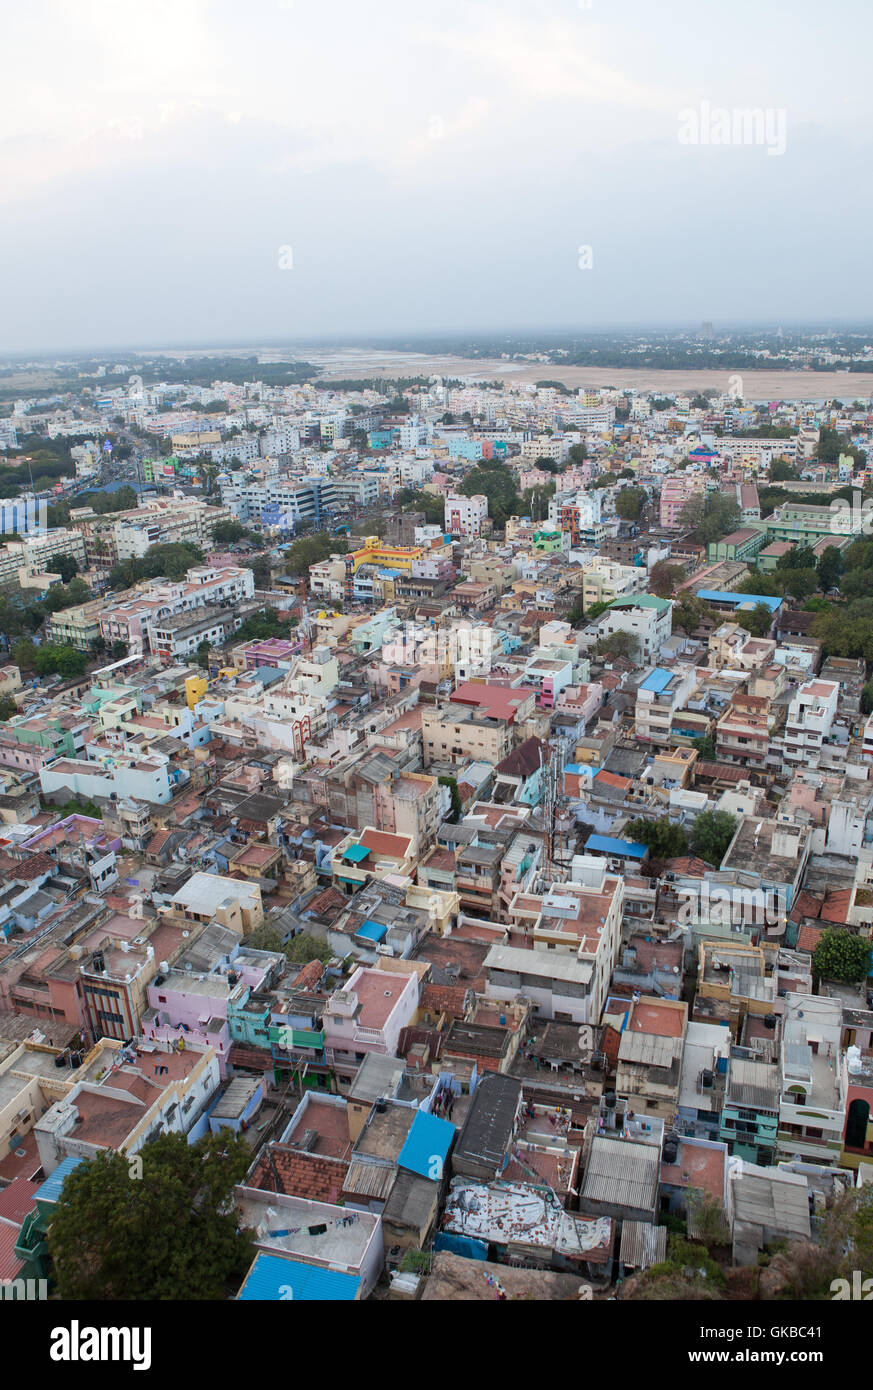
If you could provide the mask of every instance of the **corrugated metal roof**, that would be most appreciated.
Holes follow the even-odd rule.
[[[655,1226],[649,1223],[630,1221],[625,1221],[623,1225],[620,1252],[620,1262],[636,1269],[645,1269],[666,1259],[667,1233],[666,1227]]]
[[[445,1161],[455,1133],[455,1126],[450,1122],[418,1109],[398,1159],[398,1165],[422,1176],[435,1180],[441,1178]]]
[[[256,1257],[237,1297],[241,1301],[354,1301],[359,1295],[362,1282],[360,1277],[343,1272],[322,1268],[260,1252]]]
[[[728,1084],[725,1103],[738,1105],[752,1109],[777,1111],[779,1102],[779,1080],[778,1069],[770,1063],[731,1058],[729,1065]]]
[[[582,1193],[585,1199],[597,1202],[654,1211],[658,1188],[660,1167],[660,1153],[657,1146],[598,1135],[593,1141]]]
[[[80,1157],[72,1156],[66,1158],[60,1163],[47,1180],[43,1183],[35,1194],[35,1201],[40,1202],[50,1202],[55,1203],[59,1200],[66,1177],[86,1159]]]
[[[357,1159],[352,1161],[343,1184],[343,1193],[382,1200],[386,1200],[390,1192],[396,1173],[396,1169],[393,1164],[370,1163]]]

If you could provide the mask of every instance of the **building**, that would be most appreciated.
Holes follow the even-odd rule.
[[[665,747],[670,745],[674,717],[685,705],[697,682],[694,667],[678,666],[673,669],[655,667],[648,673],[638,687],[634,715],[634,731],[636,739],[643,744]]]
[[[611,601],[608,611],[601,616],[598,625],[598,635],[609,637],[618,632],[628,633],[635,639],[637,660],[642,664],[657,661],[661,650],[670,638],[672,630],[672,605],[670,601],[637,591],[634,596],[622,596]],[[645,582],[645,571],[637,570],[643,577],[643,587]]]
[[[732,1049],[727,1066],[727,1075],[719,1135],[720,1141],[727,1144],[731,1153],[755,1164],[767,1166],[774,1162],[780,1118],[780,1079],[778,1066],[772,1062],[754,1059],[745,1049]]]
[[[476,537],[482,534],[483,524],[488,516],[488,498],[482,494],[468,497],[450,493],[445,498],[445,529],[448,534],[464,537]]]
[[[821,763],[823,747],[829,742],[838,710],[840,687],[837,682],[816,679],[805,682],[798,687],[789,706],[785,732],[784,758],[787,763],[817,768]]]
[[[823,1165],[838,1165],[841,1161],[847,1102],[841,1058],[842,1002],[835,998],[792,993],[785,998],[780,1054],[781,1086],[777,1143],[777,1160],[795,1159]]]

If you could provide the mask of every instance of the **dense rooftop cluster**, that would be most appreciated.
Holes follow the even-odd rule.
[[[675,397],[431,379],[388,396],[371,385],[173,384],[17,403],[0,443],[76,437],[71,474],[46,492],[1,503],[12,538],[0,550],[5,656],[0,686],[0,1281],[54,1277],[50,1226],[67,1177],[104,1150],[144,1157],[160,1135],[238,1135],[250,1150],[250,1168],[232,1192],[239,1225],[255,1242],[239,1299],[410,1297],[573,1297],[584,1282],[600,1297],[665,1265],[674,1233],[719,1251],[719,1279],[753,1267],[777,1241],[817,1242],[833,1208],[873,1176],[873,1009],[868,991],[873,907],[873,718],[866,652],[849,631],[865,589],[842,578],[866,573],[868,405],[792,401],[756,409],[734,396]],[[119,419],[138,505],[102,511],[80,493],[106,484],[103,435]],[[54,605],[69,557],[88,591],[82,601]],[[79,654],[48,675],[42,648]]]

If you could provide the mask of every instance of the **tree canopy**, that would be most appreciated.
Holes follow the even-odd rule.
[[[727,811],[706,811],[697,816],[691,829],[690,842],[693,853],[716,868],[720,868],[724,856],[736,830],[737,818]]]
[[[291,575],[306,575],[311,566],[329,558],[332,553],[342,554],[348,551],[348,544],[344,537],[332,537],[325,530],[309,536],[301,536],[284,551],[285,573]]]
[[[815,948],[813,955],[813,973],[816,978],[851,983],[859,983],[866,979],[870,969],[871,959],[871,942],[843,928],[833,927],[824,931]]]
[[[190,1145],[183,1134],[161,1135],[131,1159],[117,1152],[103,1151],[68,1174],[49,1229],[48,1240],[60,1297],[71,1300],[223,1300],[241,1279],[253,1257],[253,1234],[238,1229],[236,1213],[229,1203],[233,1187],[244,1178],[253,1156],[243,1138],[226,1129]]]
[[[521,503],[517,493],[515,475],[505,464],[484,461],[472,469],[463,480],[458,490],[461,495],[468,497],[483,495],[487,497],[489,514],[496,527],[503,527],[509,517],[520,512]]]
[[[638,818],[629,823],[624,832],[626,837],[636,842],[647,845],[653,857],[660,859],[673,858],[687,854],[688,842],[686,833],[681,824],[675,823],[665,817],[657,820]]]

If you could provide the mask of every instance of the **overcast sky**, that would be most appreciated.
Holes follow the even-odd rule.
[[[194,0],[30,0],[5,10],[2,26],[3,80],[0,86],[0,351],[34,351],[105,345],[230,344],[325,335],[739,319],[868,319],[871,204],[871,11],[868,0],[734,0],[728,5],[702,0],[510,0]],[[723,109],[769,108],[774,134],[785,111],[785,153],[769,155],[767,144],[682,144],[679,115],[704,103]],[[579,269],[579,246],[590,247],[591,269]]]

